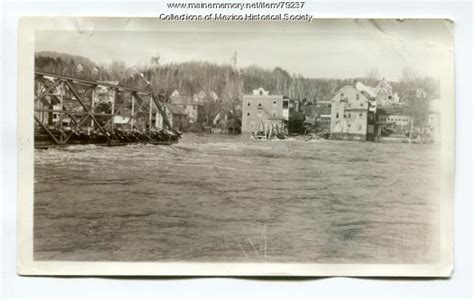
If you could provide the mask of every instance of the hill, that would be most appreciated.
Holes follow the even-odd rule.
[[[107,70],[103,67],[101,67],[86,57],[50,51],[41,51],[35,53],[35,70],[45,72],[66,76],[76,77],[81,79],[96,80],[106,80],[110,77]]]
[[[115,61],[107,66],[99,66],[89,59],[81,56],[55,52],[37,52],[35,56],[35,70],[90,80],[110,80],[119,81],[122,86],[143,89],[151,89],[155,92],[169,96],[175,89],[183,95],[193,96],[198,94],[203,95],[207,111],[216,114],[222,110],[232,110],[240,103],[242,95],[252,93],[252,90],[262,87],[271,94],[284,95],[294,99],[308,102],[321,101],[329,101],[339,89],[346,85],[353,85],[357,80],[374,87],[379,81],[371,78],[330,79],[306,78],[297,74],[291,74],[282,68],[266,69],[256,65],[239,68],[229,64],[219,64],[202,61],[193,61],[160,65],[156,63],[138,69],[134,67],[127,67],[123,62]],[[428,109],[428,101],[435,98],[439,98],[439,82],[432,78],[415,76],[412,71],[398,82],[388,82],[393,86],[393,91],[398,93],[403,103],[409,107],[409,112],[417,119],[423,122],[426,118]],[[420,89],[424,91],[426,96],[419,100],[416,95]],[[217,94],[217,100],[210,96]]]

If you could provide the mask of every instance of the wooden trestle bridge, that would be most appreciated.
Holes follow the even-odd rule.
[[[172,127],[170,120],[171,116],[167,113],[166,104],[150,91],[146,91],[119,86],[118,83],[106,81],[91,81],[41,72],[35,72],[35,103],[34,108],[35,134],[35,148],[44,148],[70,145],[75,144],[96,144],[112,146],[136,143],[169,144],[177,141],[181,134]]]

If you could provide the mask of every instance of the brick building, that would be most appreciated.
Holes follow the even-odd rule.
[[[262,131],[264,127],[270,125],[283,127],[288,120],[289,113],[288,110],[288,99],[281,95],[269,95],[269,93],[262,88],[254,90],[252,95],[244,95],[242,103],[242,127],[241,129],[242,133],[250,133],[260,131]]]

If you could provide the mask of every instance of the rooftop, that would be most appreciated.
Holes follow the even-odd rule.
[[[182,112],[182,110],[178,107],[175,105],[170,103],[166,103],[166,107],[170,110],[171,113],[177,115],[175,114],[180,115],[187,115],[186,113]]]

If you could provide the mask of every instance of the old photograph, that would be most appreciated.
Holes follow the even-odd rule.
[[[452,214],[454,146],[454,96],[453,22],[440,19],[315,19],[309,22],[164,22],[151,18],[82,18],[24,18],[19,43],[19,155],[20,159],[19,240],[19,273],[37,275],[172,275],[355,276],[449,276],[452,270]]]

